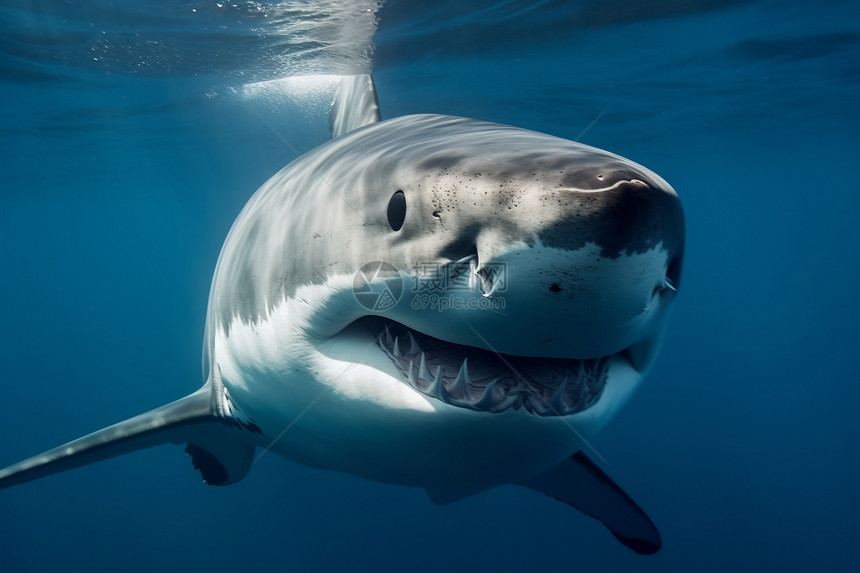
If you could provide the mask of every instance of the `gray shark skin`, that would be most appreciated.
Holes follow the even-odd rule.
[[[436,115],[415,115],[381,121],[371,77],[344,77],[332,107],[331,128],[334,139],[289,164],[259,189],[236,220],[222,248],[210,293],[204,344],[204,386],[195,394],[0,470],[0,489],[160,443],[183,443],[206,483],[225,486],[246,476],[258,446],[312,467],[342,471],[376,481],[425,488],[435,502],[446,503],[504,484],[520,484],[570,504],[602,521],[621,542],[641,554],[661,548],[659,533],[645,513],[581,451],[631,396],[654,362],[679,285],[685,226],[677,193],[655,173],[617,155],[549,135],[473,119]]]

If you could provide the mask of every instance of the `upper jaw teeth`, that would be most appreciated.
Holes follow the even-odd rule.
[[[608,363],[606,358],[583,360],[545,359],[498,355],[485,350],[457,345],[416,333],[399,325],[393,326],[398,332],[394,335],[387,324],[374,339],[412,387],[421,392],[450,405],[479,411],[496,412],[522,409],[541,416],[568,415],[585,410],[597,402],[605,385]]]

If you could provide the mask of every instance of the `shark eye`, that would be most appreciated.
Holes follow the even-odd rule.
[[[403,225],[406,213],[406,201],[404,192],[401,190],[397,190],[392,196],[388,204],[387,213],[388,221],[393,231],[399,231]]]

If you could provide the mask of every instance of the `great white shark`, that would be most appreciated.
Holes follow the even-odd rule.
[[[229,231],[214,273],[206,321],[203,387],[191,395],[0,470],[0,489],[164,442],[183,444],[206,484],[226,486],[244,478],[259,447],[308,466],[341,471],[377,481],[424,488],[435,502],[446,503],[504,484],[519,484],[559,499],[602,521],[621,542],[639,553],[654,553],[662,545],[656,527],[635,502],[583,453],[591,439],[628,400],[654,362],[679,285],[684,243],[684,219],[676,191],[655,173],[620,156],[560,138],[510,126],[444,115],[414,115],[381,121],[372,79],[368,75],[343,78],[329,114],[333,139],[284,167],[254,194]]]

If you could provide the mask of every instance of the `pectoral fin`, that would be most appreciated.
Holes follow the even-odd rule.
[[[211,386],[207,385],[197,392],[172,403],[97,431],[61,446],[0,470],[0,489],[5,488],[134,451],[166,443],[188,444],[187,450],[196,469],[200,470],[205,482],[214,485],[223,485],[237,481],[246,474],[253,458],[254,444],[244,435],[256,431],[254,426],[221,413]]]
[[[653,554],[661,548],[661,540],[657,528],[641,508],[604,472],[582,452],[577,452],[572,457],[546,472],[522,482],[519,484],[576,507],[584,513],[601,521],[620,542],[639,554]]]

